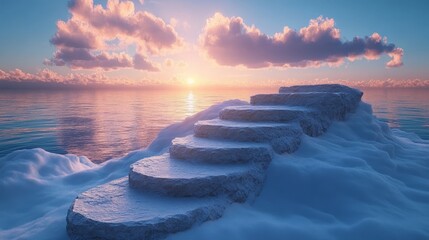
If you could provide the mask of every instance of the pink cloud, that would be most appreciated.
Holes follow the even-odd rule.
[[[89,49],[94,49],[98,48],[102,46],[102,41],[88,26],[88,25],[83,22],[74,20],[75,19],[70,19],[68,22],[60,21],[57,22],[57,31],[53,38],[49,41],[53,44],[58,47],[84,48]]]
[[[387,54],[392,58],[387,64],[387,67],[398,67],[403,65],[402,59],[403,53],[403,49],[401,48],[397,48]]]
[[[73,16],[88,23],[104,35],[113,38],[118,36],[131,39],[137,43],[141,47],[153,52],[157,52],[163,49],[170,49],[181,45],[182,41],[178,36],[173,27],[165,22],[161,19],[148,12],[140,11],[135,11],[133,2],[129,1],[108,0],[106,8],[100,5],[94,5],[92,0],[75,0],[70,2],[69,7]]]
[[[43,69],[35,74],[27,73],[19,69],[15,69],[8,72],[0,70],[0,81],[23,82],[30,82],[53,83],[63,83],[85,85],[89,82],[102,82],[102,81],[106,82],[107,78],[102,74],[78,74],[70,73],[72,74],[63,75],[48,69]]]
[[[403,50],[390,44],[377,33],[372,34],[371,36],[362,38],[356,37],[349,41],[342,41],[339,29],[335,28],[335,23],[333,19],[319,17],[311,20],[308,26],[296,31],[284,26],[283,32],[277,33],[272,36],[264,34],[254,26],[247,26],[241,17],[226,17],[217,12],[213,17],[209,18],[200,37],[201,44],[208,56],[215,60],[218,64],[232,66],[242,65],[251,68],[258,68],[274,66],[285,67],[315,67],[325,64],[336,66],[340,64],[347,58],[351,60],[362,57],[371,60],[377,59],[381,54],[387,54],[393,59],[387,63],[387,67],[397,67],[402,65],[402,58]]]
[[[146,59],[143,55],[139,54],[135,54],[134,57],[134,68],[139,69],[143,69],[153,71],[159,71],[159,68],[155,66],[150,62],[146,60]]]
[[[135,11],[134,3],[130,1],[108,0],[105,8],[101,5],[94,5],[93,0],[73,0],[69,2],[69,9],[72,17],[66,22],[62,21],[57,21],[57,31],[50,42],[55,45],[57,49],[52,58],[46,61],[47,65],[68,66],[72,68],[83,68],[87,69],[98,68],[108,70],[122,68],[132,68],[150,71],[158,71],[159,69],[150,62],[145,55],[150,54],[150,55],[157,54],[165,50],[171,50],[181,46],[183,43],[182,39],[178,36],[173,27],[151,13],[140,11]],[[124,51],[133,46],[137,46],[137,55],[131,56],[124,52]],[[111,46],[113,41],[116,41],[115,47]],[[117,49],[119,45],[121,49]]]
[[[48,69],[43,69],[34,74],[25,72],[19,69],[8,71],[0,70],[0,89],[13,88],[49,88],[98,87],[132,87],[167,87],[167,84],[148,79],[140,81],[135,81],[125,78],[112,78],[102,73],[82,74],[71,73],[69,74],[61,74]],[[429,88],[429,79],[400,79],[346,80],[331,79],[325,78],[323,79],[316,79],[300,80],[296,79],[274,80],[259,81],[249,84],[249,81],[228,81],[225,85],[230,86],[268,87],[297,85],[304,84],[342,84],[358,88]],[[179,85],[169,85],[180,87],[180,82]]]
[[[138,87],[142,86],[146,87],[157,86],[161,83],[143,78],[141,81],[134,81],[130,79],[118,77],[116,78],[109,77],[102,73],[81,74],[77,73],[63,74],[58,73],[49,69],[43,69],[34,74],[25,72],[19,69],[8,71],[4,71],[0,69],[0,89],[6,89],[11,88],[15,89],[30,88],[30,89],[39,88],[45,89],[46,88],[69,88],[112,87]]]
[[[84,69],[101,68],[107,70],[122,68],[133,67],[138,68],[134,66],[132,58],[128,55],[124,53],[114,53],[102,52],[96,55],[92,53],[87,49],[79,48],[59,48],[55,53],[53,58],[45,64],[51,65],[62,66],[67,65],[73,69]],[[153,71],[153,69],[144,69],[149,70]]]

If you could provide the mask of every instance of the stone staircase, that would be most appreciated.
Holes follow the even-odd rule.
[[[251,105],[228,107],[221,111],[217,119],[196,122],[193,135],[174,139],[168,153],[140,160],[131,165],[128,176],[91,189],[79,195],[74,201],[67,214],[67,231],[71,239],[162,239],[170,234],[188,229],[194,225],[221,217],[225,207],[234,202],[244,202],[256,197],[262,187],[268,165],[275,154],[291,153],[299,147],[302,134],[317,136],[323,134],[333,120],[344,120],[348,112],[354,112],[360,101],[363,92],[345,86],[335,85],[310,85],[279,88],[279,94],[259,94],[251,97]]]

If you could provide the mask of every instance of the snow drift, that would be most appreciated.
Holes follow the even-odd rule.
[[[236,204],[228,208],[221,219],[203,224],[181,233],[171,235],[169,239],[371,239],[429,239],[429,141],[423,140],[412,134],[390,129],[372,115],[371,106],[362,102],[357,110],[344,122],[334,122],[325,134],[316,138],[304,136],[300,148],[292,154],[276,155],[268,169],[267,178],[260,196],[253,202],[245,204]],[[0,239],[66,239],[65,218],[69,205],[77,194],[97,185],[125,176],[128,172],[130,164],[142,158],[159,154],[167,150],[173,138],[187,135],[191,132],[196,121],[215,118],[223,107],[245,104],[239,101],[229,101],[214,106],[179,123],[164,129],[147,149],[135,151],[122,158],[114,159],[100,165],[93,164],[87,158],[70,155],[51,154],[41,149],[16,151],[0,159]]]

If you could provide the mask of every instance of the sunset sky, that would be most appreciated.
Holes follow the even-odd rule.
[[[306,83],[338,82],[361,86],[429,86],[428,53],[429,21],[427,17],[428,3],[424,1],[239,1],[190,1],[156,0],[135,1],[51,0],[6,0],[1,2],[0,13],[0,26],[2,30],[0,41],[0,87],[45,87],[117,85],[160,86],[209,86],[218,85],[241,86],[279,85]]]

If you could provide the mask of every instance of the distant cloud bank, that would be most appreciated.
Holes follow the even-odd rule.
[[[168,85],[160,81],[155,81],[147,79],[137,81],[124,78],[113,78],[101,73],[85,74],[78,74],[74,73],[66,74],[60,74],[48,69],[44,69],[34,74],[28,73],[18,69],[10,71],[4,71],[0,69],[0,89],[20,89],[25,88],[32,89],[37,88],[41,89],[50,88],[54,89],[61,88],[76,88],[99,87],[110,87],[114,88],[121,87],[180,87],[180,85]],[[293,80],[286,79],[284,80],[277,80],[258,82],[251,84],[248,82],[232,81],[224,86],[242,88],[243,86],[252,87],[274,87],[295,85],[304,84],[314,84],[337,83],[359,88],[422,88],[429,89],[429,79],[413,79],[401,80],[397,79],[375,80],[361,80],[357,81],[343,80],[320,79],[306,80],[305,81],[293,79]]]
[[[350,41],[343,41],[340,37],[340,30],[335,27],[334,19],[320,17],[316,19],[312,19],[307,27],[304,27],[297,31],[285,26],[282,32],[269,36],[263,33],[257,27],[246,25],[241,17],[226,17],[220,13],[216,13],[213,17],[209,18],[200,37],[200,42],[207,55],[221,65],[234,66],[241,65],[250,68],[261,68],[274,66],[281,67],[315,67],[325,64],[336,66],[340,64],[346,59],[352,61],[359,58],[364,58],[370,60],[378,59],[382,54],[386,54],[392,58],[385,66],[390,67],[398,67],[402,65],[403,49],[397,47],[391,43],[387,43],[387,39],[381,37],[377,32],[363,38],[355,37]]]
[[[57,22],[57,31],[50,41],[57,48],[52,58],[45,60],[46,65],[67,66],[74,69],[90,69],[99,68],[107,70],[122,68],[132,68],[150,71],[159,71],[158,67],[147,59],[147,54],[154,55],[164,50],[170,50],[179,47],[183,44],[183,40],[177,34],[172,26],[166,23],[161,19],[148,12],[142,11],[135,11],[134,3],[130,1],[108,0],[105,8],[101,5],[94,5],[93,0],[73,0],[69,2],[69,10],[71,14],[71,18],[65,22],[61,20]],[[125,52],[130,48],[136,48],[136,54],[132,56]]]
[[[34,74],[28,73],[18,69],[6,72],[0,69],[0,89],[65,89],[76,88],[99,87],[121,87],[141,85],[148,86],[152,83],[146,80],[142,81],[135,81],[123,78],[114,78],[108,77],[102,73],[82,74],[71,73],[69,74],[60,74],[48,69],[44,69]]]

